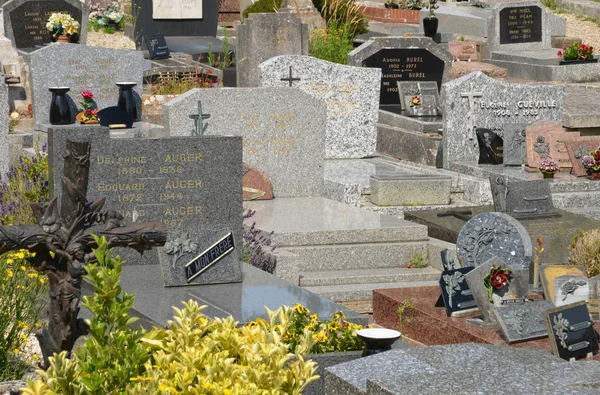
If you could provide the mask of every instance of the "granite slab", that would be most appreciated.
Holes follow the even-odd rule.
[[[555,288],[555,279],[560,276],[569,275],[585,276],[586,274],[584,266],[569,265],[563,264],[561,265],[546,265],[540,266],[540,277],[545,296],[547,300],[555,301],[557,292]]]
[[[494,174],[490,176],[490,183],[495,210],[502,213],[505,213],[515,218],[531,218],[547,216],[558,216],[555,212],[549,185],[548,180],[533,180],[527,181],[510,179],[507,175]]]
[[[565,143],[568,141],[579,139],[580,135],[579,132],[565,132],[561,124],[556,122],[544,121],[539,121],[526,128],[527,165],[533,168],[538,168],[544,159],[552,159],[560,168],[568,168],[572,167],[571,161]]]
[[[453,56],[455,61],[478,61],[478,56],[477,43],[474,41],[452,41],[448,43],[449,49]]]
[[[259,65],[261,87],[287,87],[291,84],[302,91],[325,102],[327,106],[327,117],[325,145],[325,158],[361,158],[375,153],[380,88],[381,70],[348,66],[329,62],[308,56],[296,55],[285,55],[271,58]],[[287,79],[294,78],[293,82]]]
[[[407,116],[426,117],[434,117],[438,116],[440,111],[439,94],[439,89],[436,81],[426,81],[422,82],[418,81],[398,81],[397,83],[402,109]],[[411,103],[416,96],[419,104]]]
[[[547,299],[543,301],[531,301],[507,304],[496,308],[494,312],[497,321],[500,323],[504,336],[508,343],[530,340],[549,336],[548,334],[543,315],[543,312],[554,307],[553,303]]]
[[[591,285],[590,281],[586,276],[578,275],[566,274],[554,278],[554,289],[555,297],[553,300],[554,306],[558,307],[582,301],[586,301],[591,298]]]
[[[526,126],[525,124],[508,124],[503,127],[504,133],[503,132],[504,149],[503,164],[506,166],[520,166],[527,163],[526,136],[525,130]]]
[[[488,26],[488,42],[490,53],[499,50],[509,50],[516,51],[534,49],[544,49],[551,48],[551,37],[550,14],[538,1],[526,1],[522,2],[502,2],[493,9],[493,15]]]
[[[586,357],[589,353],[597,354],[599,348],[597,336],[585,302],[578,302],[548,310],[545,314],[545,319],[554,354],[566,360],[582,358]]]

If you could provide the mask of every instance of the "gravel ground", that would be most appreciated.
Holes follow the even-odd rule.
[[[87,41],[87,45],[91,46],[111,48],[122,49],[135,49],[135,43],[128,38],[124,36],[123,32],[117,32],[113,34],[107,34],[100,32],[88,31]]]
[[[585,44],[591,44],[600,53],[600,28],[596,22],[584,21],[572,14],[560,14],[558,15],[567,19],[567,36],[581,38]]]

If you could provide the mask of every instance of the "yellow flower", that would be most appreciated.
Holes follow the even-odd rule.
[[[49,253],[52,258],[56,257],[55,256],[55,253],[51,251]]]
[[[30,278],[36,278],[38,277],[38,273],[34,273],[36,272],[32,273],[29,273],[28,276]]]
[[[208,382],[204,382],[203,384],[202,382],[202,387],[208,389],[214,389],[214,385],[212,383]]]
[[[15,261],[13,259],[7,259],[7,264],[11,264]]]
[[[231,395],[232,391],[231,393],[231,390],[227,389],[223,389],[223,394],[226,395]]]
[[[39,361],[39,355],[35,354],[33,355],[33,359],[37,361],[38,359]]]
[[[46,284],[44,283],[48,280],[46,278],[42,277],[40,277],[39,280],[41,284]]]
[[[35,326],[39,328],[40,327],[43,325],[39,322],[37,322],[36,321]]]
[[[16,253],[16,257],[20,259],[24,259],[25,257],[25,255],[23,251],[22,250]]]
[[[10,114],[11,121],[12,120],[18,120],[20,115],[19,114],[18,112],[14,111]]]
[[[312,335],[312,338],[316,341],[320,343],[325,343],[327,340],[327,336],[325,332],[323,331],[319,331],[321,332]]]
[[[20,268],[22,271],[27,271],[27,268],[25,266],[21,265]]]
[[[28,337],[26,334],[22,333],[21,335],[20,333],[20,338],[24,341],[25,341],[29,338]]]
[[[21,352],[17,349],[14,349],[13,352],[16,356],[17,355]]]
[[[8,268],[7,273],[8,277],[13,277],[13,271],[9,269]]]
[[[295,304],[294,309],[295,307],[296,312],[298,312],[300,314],[306,314],[310,311],[307,308],[300,304]]]

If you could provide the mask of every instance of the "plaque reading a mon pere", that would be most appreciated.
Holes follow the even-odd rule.
[[[500,11],[499,19],[500,39],[500,44],[513,44],[517,43],[542,42],[542,11],[540,7],[534,6],[516,7],[505,8]]]
[[[153,19],[203,19],[202,6],[202,0],[153,0]]]

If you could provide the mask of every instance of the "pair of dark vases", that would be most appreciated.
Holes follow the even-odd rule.
[[[67,87],[53,87],[49,89],[52,95],[49,118],[51,125],[63,125],[72,124],[72,115],[68,99],[66,94],[71,89]],[[118,107],[131,114],[134,120],[138,120],[138,114],[137,107],[133,91],[133,87],[137,85],[137,83],[131,82],[116,83],[119,88]]]

